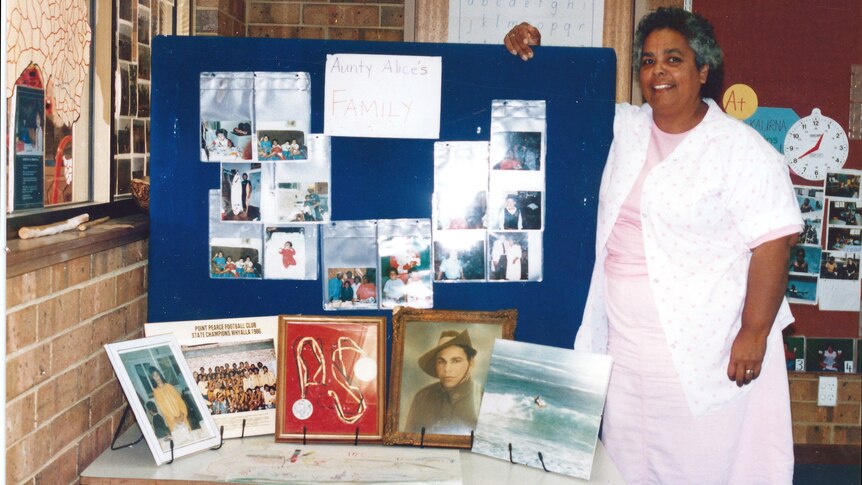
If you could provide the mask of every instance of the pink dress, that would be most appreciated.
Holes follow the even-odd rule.
[[[771,355],[759,378],[752,383],[750,392],[723,408],[696,418],[690,410],[671,357],[649,284],[640,220],[640,196],[643,182],[650,170],[674,150],[687,134],[663,134],[654,126],[645,166],[624,204],[607,243],[606,274],[606,306],[609,322],[608,354],[614,358],[614,364],[602,423],[602,442],[628,484],[767,484],[792,482],[793,460],[788,381],[780,348],[767,348]]]

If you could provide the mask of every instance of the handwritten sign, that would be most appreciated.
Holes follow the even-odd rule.
[[[327,56],[325,76],[324,117],[324,131],[326,135],[381,138],[410,138],[435,139],[439,137],[440,123],[442,65],[441,57],[352,54],[334,54]]]
[[[604,8],[604,0],[449,0],[448,42],[459,43],[502,44],[503,37],[513,26],[526,21],[537,27],[542,35],[542,45],[551,46],[580,47],[602,47]]]

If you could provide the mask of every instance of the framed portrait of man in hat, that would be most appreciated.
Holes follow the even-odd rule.
[[[390,392],[386,420],[384,443],[463,448],[471,447],[471,436],[477,422],[479,408],[495,339],[512,339],[517,321],[517,310],[512,309],[493,312],[428,310],[398,307],[393,313],[392,352],[390,372]]]

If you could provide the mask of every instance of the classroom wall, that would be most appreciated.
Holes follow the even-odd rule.
[[[126,241],[108,248],[101,244],[89,247],[101,249],[83,253],[66,251],[76,257],[40,265],[38,258],[25,262],[32,268],[18,274],[10,260],[7,270],[6,320],[7,330],[6,355],[6,484],[63,485],[77,482],[80,473],[108,447],[125,405],[123,395],[102,345],[106,343],[142,337],[147,305],[147,239],[144,231],[134,242]],[[26,251],[19,252],[19,240],[9,242],[13,258],[26,258]]]

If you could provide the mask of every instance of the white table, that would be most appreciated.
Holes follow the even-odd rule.
[[[212,462],[234,456],[253,447],[273,444],[273,436],[268,435],[226,440],[222,448],[215,451],[204,451],[179,458],[171,464],[156,466],[151,454],[144,440],[134,446],[114,451],[108,449],[91,464],[81,475],[81,485],[151,485],[155,482],[170,480],[172,484],[186,483],[195,485],[225,483],[202,478],[199,472],[207,469]],[[464,485],[508,484],[551,485],[582,484],[586,483],[601,484],[621,484],[625,483],[599,441],[593,464],[591,481],[586,481],[496,459],[463,450],[459,451]],[[136,427],[132,427],[117,443],[121,444],[133,441],[139,434]],[[278,449],[283,448],[284,455],[288,457],[298,448],[303,448],[302,444],[277,444]],[[417,447],[407,448],[399,446],[399,451],[421,454],[427,451]],[[352,445],[309,445],[307,447],[352,447]],[[383,445],[359,445],[363,447]]]

